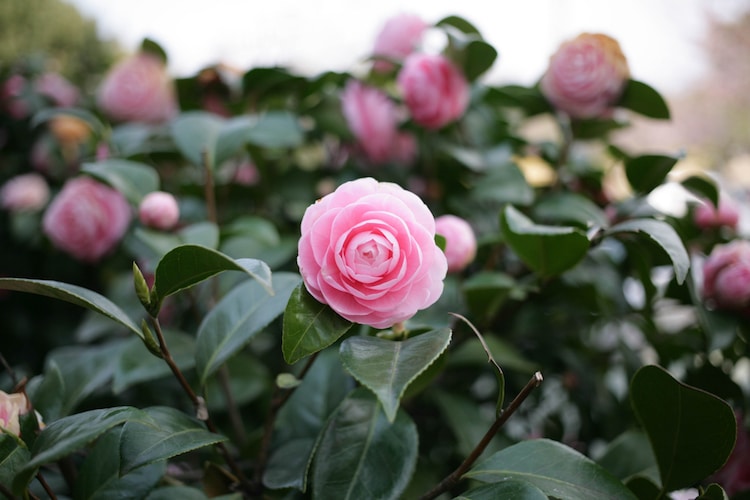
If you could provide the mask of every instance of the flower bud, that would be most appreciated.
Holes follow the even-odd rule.
[[[0,189],[0,205],[4,208],[14,212],[19,211],[37,211],[42,209],[46,204],[49,199],[49,188],[44,178],[40,174],[34,173],[30,173],[17,176],[7,181]]]
[[[343,113],[349,126],[368,158],[375,163],[381,163],[387,161],[391,156],[397,132],[397,115],[395,105],[386,94],[377,89],[352,80],[348,82],[341,96]]]
[[[733,202],[721,197],[718,207],[715,207],[712,202],[706,200],[695,208],[694,215],[694,221],[697,226],[704,230],[712,228],[725,227],[732,229],[736,229],[739,221],[739,212],[737,207]]]
[[[20,437],[20,423],[19,416],[28,412],[28,403],[25,395],[21,393],[8,394],[0,390],[0,428]]]
[[[179,220],[179,207],[177,201],[173,195],[169,193],[161,191],[156,191],[148,194],[144,197],[139,206],[139,218],[142,224],[148,227],[163,230],[167,230],[173,228]]]
[[[427,27],[427,23],[418,16],[413,14],[403,13],[390,18],[386,21],[377,35],[372,52],[374,56],[400,61],[413,52],[421,40],[423,34]],[[379,72],[387,72],[393,68],[393,64],[386,60],[381,59],[374,62],[373,69]]]
[[[727,244],[716,246],[706,260],[703,267],[703,297],[711,305],[719,309],[733,310],[745,313],[750,312],[750,241],[735,240]]]
[[[445,254],[448,264],[448,272],[460,272],[470,264],[476,256],[477,244],[475,235],[470,225],[463,219],[453,215],[444,215],[436,218],[435,222],[436,226],[436,233],[443,236],[446,240]]]

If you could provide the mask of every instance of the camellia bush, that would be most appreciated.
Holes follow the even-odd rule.
[[[91,96],[55,74],[24,66],[2,67],[0,178],[0,305],[2,309],[0,400],[0,491],[7,498],[279,499],[585,499],[742,498],[750,486],[750,446],[745,415],[749,386],[750,244],[738,235],[739,208],[715,179],[704,173],[671,172],[682,158],[675,151],[635,151],[618,145],[617,137],[634,116],[668,121],[670,109],[656,90],[638,80],[616,40],[602,34],[582,34],[560,45],[535,86],[489,85],[481,77],[502,58],[469,21],[451,16],[433,24],[406,13],[389,19],[356,71],[305,76],[280,66],[238,70],[218,64],[182,80],[169,77],[165,52],[152,40],[111,69]],[[427,33],[444,38],[441,47],[427,51]],[[682,211],[663,208],[676,194]]]

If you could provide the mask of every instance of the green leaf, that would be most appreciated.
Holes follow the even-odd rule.
[[[124,475],[120,475],[120,455],[119,451],[123,432],[123,428],[115,428],[108,432],[99,439],[84,461],[82,465],[74,487],[74,499],[90,499],[107,500],[115,498],[121,498],[126,491],[129,498],[144,498],[154,487],[164,475],[166,468],[166,463],[160,463],[145,467]]]
[[[80,171],[108,184],[123,194],[130,203],[137,207],[145,195],[159,189],[160,182],[158,172],[152,167],[142,163],[119,159],[108,159],[90,163],[84,163]]]
[[[157,406],[144,409],[149,418],[133,422],[127,422],[123,428],[120,446],[120,473],[125,474],[134,469],[159,461],[165,460],[196,449],[227,440],[224,436],[207,431],[204,423],[173,408],[169,407]]]
[[[253,127],[249,129],[246,138],[248,143],[261,147],[268,148],[291,148],[301,145],[304,140],[304,133],[296,115],[287,111],[270,111],[259,116]]]
[[[523,441],[496,453],[475,466],[462,477],[489,483],[497,483],[509,480],[520,480],[532,484],[549,496],[562,500],[600,500],[606,498],[626,500],[637,498],[621,482],[600,466],[578,452],[560,443],[545,439]]]
[[[736,424],[733,410],[728,404],[709,393],[683,384],[675,379],[666,370],[650,364],[638,370],[631,381],[630,398],[635,414],[649,437],[659,469],[664,492],[688,487],[704,479],[723,466],[733,449],[736,436]]]
[[[170,250],[158,263],[155,272],[155,279],[152,291],[152,305],[157,313],[163,299],[172,294],[195,285],[221,272],[233,270],[245,272],[260,283],[269,293],[273,294],[273,289],[271,283],[271,271],[265,263],[256,259],[233,259],[228,256],[210,248],[197,245],[183,245]]]
[[[546,221],[558,223],[568,223],[581,225],[585,228],[593,226],[604,227],[609,227],[609,221],[601,208],[588,198],[579,194],[570,192],[553,193],[540,199],[533,209],[534,216],[539,219]]]
[[[667,254],[672,262],[676,278],[679,284],[683,283],[686,277],[690,267],[690,261],[688,253],[679,236],[672,226],[665,222],[659,220],[642,218],[644,219],[632,219],[618,224],[608,229],[604,234],[610,236],[622,233],[629,233],[644,234],[659,245]]]
[[[188,244],[202,246],[214,249],[218,247],[220,236],[219,228],[216,224],[208,221],[202,221],[183,227],[177,234],[182,244]]]
[[[453,15],[444,18],[438,21],[434,26],[441,27],[449,26],[456,29],[460,32],[465,34],[478,35],[480,34],[479,30],[470,22],[463,18],[458,16]]]
[[[289,364],[293,364],[305,357],[327,347],[337,340],[351,328],[352,323],[342,318],[328,306],[319,302],[311,296],[302,283],[293,290],[284,313],[282,339],[282,350],[285,361]]]
[[[212,168],[216,166],[216,147],[224,120],[215,114],[201,111],[184,112],[171,122],[171,135],[181,154],[195,166]],[[208,164],[204,165],[207,160]]]
[[[520,107],[529,116],[545,113],[551,110],[550,104],[544,97],[537,86],[531,87],[527,87],[515,85],[508,85],[489,89],[489,94],[494,102],[498,101],[500,105],[511,107]]]
[[[727,494],[719,484],[711,483],[705,490],[696,500],[729,500],[729,496]]]
[[[487,433],[487,429],[492,425],[495,419],[495,412],[486,412],[469,396],[450,393],[438,389],[430,392],[441,414],[443,425],[452,433],[456,441],[455,452],[460,457],[468,456]],[[502,446],[500,436],[495,435],[481,456],[486,456],[499,450]],[[485,364],[487,358],[485,354]]]
[[[416,465],[418,448],[416,426],[404,411],[399,412],[394,422],[389,423],[374,396],[365,389],[358,389],[347,397],[332,416],[322,434],[313,465],[313,498],[324,499],[351,500],[365,498],[398,499],[408,484]]]
[[[33,115],[30,121],[29,127],[34,128],[41,124],[51,120],[57,117],[71,116],[84,121],[90,127],[92,132],[98,137],[104,128],[103,124],[96,115],[86,109],[78,108],[66,108],[52,107],[43,109]]]
[[[292,273],[275,273],[274,278],[275,295],[270,296],[257,281],[247,281],[237,286],[217,304],[204,319],[198,330],[196,342],[196,366],[201,385],[205,384],[209,376],[213,373],[230,357],[243,348],[252,337],[284,311],[294,288],[300,283],[300,276]]]
[[[505,371],[516,372],[530,375],[539,369],[538,365],[525,358],[519,350],[512,344],[488,332],[484,339],[495,360]],[[458,366],[470,364],[480,366],[488,366],[488,357],[478,338],[470,338],[461,343],[456,349],[451,351],[448,361],[449,366]]]
[[[375,393],[382,405],[389,422],[395,419],[401,397],[408,386],[444,352],[450,341],[452,333],[450,329],[447,328],[428,332],[402,341],[394,341],[376,337],[357,336],[348,338],[341,343],[340,354],[344,368],[356,379]]]
[[[53,421],[63,415],[63,408],[67,394],[66,385],[60,368],[54,360],[47,360],[43,375],[32,378],[27,387],[27,394],[33,403],[36,410],[40,412],[48,422]]]
[[[463,65],[463,71],[466,78],[470,82],[475,80],[489,69],[490,69],[497,57],[498,53],[496,49],[488,43],[482,40],[471,40],[464,49]]]
[[[141,44],[140,49],[142,51],[153,55],[160,59],[164,64],[167,64],[168,60],[166,51],[162,48],[160,44],[152,39],[148,38],[144,38]]]
[[[663,183],[666,177],[677,162],[678,158],[670,156],[660,155],[643,155],[626,160],[624,165],[627,178],[632,188],[639,193],[648,193]]]
[[[200,489],[186,486],[165,486],[152,490],[144,500],[173,500],[177,499],[182,500],[208,500],[208,498],[204,492]],[[240,494],[237,494],[237,499],[241,500]]]
[[[245,350],[229,359],[225,365],[229,374],[229,386],[235,405],[242,406],[255,400],[262,395],[268,393],[273,384],[273,380],[266,365],[262,360]],[[222,382],[216,378],[210,378],[205,388],[207,408],[213,413],[227,412],[227,403]]]
[[[274,443],[262,482],[271,489],[295,488],[305,492],[307,485],[307,476],[317,440],[329,417],[336,409],[353,387],[353,380],[343,369],[337,352],[330,350],[321,352],[300,384],[280,411],[278,415],[274,432]]]
[[[540,489],[535,486],[531,483],[520,480],[511,479],[507,481],[481,486],[470,490],[454,498],[454,500],[496,500],[501,499],[524,500],[547,500],[547,495]]]
[[[143,334],[138,326],[115,304],[105,297],[93,291],[74,285],[57,281],[13,278],[0,278],[0,289],[19,291],[41,295],[65,301],[83,307],[101,314],[126,327],[143,340]]]
[[[18,470],[22,469],[26,464],[30,457],[30,452],[16,437],[1,431],[0,432],[0,484],[11,486]],[[18,488],[21,490],[26,488]],[[16,494],[20,494],[19,490]]]
[[[480,271],[467,279],[463,284],[463,288],[469,308],[474,315],[481,318],[492,318],[509,298],[521,299],[525,293],[522,286],[510,275],[494,271]]]
[[[14,483],[14,488],[19,484],[28,484],[28,480],[33,476],[39,466],[55,461],[85,446],[109,430],[128,421],[146,419],[146,414],[134,407],[113,407],[111,408],[91,410],[62,418],[51,423],[44,428],[37,438],[31,451],[32,457],[25,467],[19,471]]]
[[[627,83],[622,95],[619,100],[618,105],[623,108],[629,109],[650,118],[661,119],[670,119],[670,112],[667,104],[663,97],[653,88],[642,82],[630,79]]]
[[[681,181],[682,186],[692,193],[701,198],[710,200],[715,207],[718,206],[719,200],[719,191],[715,182],[709,177],[701,175],[693,175]]]
[[[572,227],[537,225],[512,206],[508,205],[501,214],[500,222],[501,230],[508,244],[524,263],[537,273],[544,277],[549,277],[557,275],[573,267],[584,258],[589,248],[589,241],[585,233],[579,229]]]
[[[645,477],[655,484],[659,484],[657,464],[646,434],[640,430],[628,430],[609,443],[605,452],[597,462],[623,482],[633,477]]]

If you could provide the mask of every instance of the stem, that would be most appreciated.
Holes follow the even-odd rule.
[[[242,449],[247,441],[247,437],[241,416],[232,393],[230,383],[230,375],[226,365],[222,365],[218,371],[218,378],[225,400],[230,420],[239,445]]]
[[[0,493],[1,493],[10,500],[16,500],[17,496],[13,495],[12,491],[2,484],[0,484]]]
[[[473,464],[482,454],[494,436],[502,427],[510,417],[520,406],[533,390],[540,385],[543,380],[541,372],[536,372],[505,410],[503,410],[471,453],[450,475],[445,478],[436,486],[421,497],[420,500],[431,500],[443,493],[448,491],[458,483],[461,477]]]
[[[1,352],[0,355],[0,362],[7,372],[14,386],[18,385],[17,377],[13,368],[9,364]]]
[[[52,500],[57,500],[56,496],[52,490],[49,485],[43,477],[41,473],[42,472],[38,472],[36,476],[38,480],[46,492]]]
[[[276,419],[279,411],[291,396],[298,386],[289,389],[283,394],[279,393],[279,387],[275,386],[268,415],[265,422],[263,435],[255,475],[255,480],[256,484],[260,485],[262,481],[262,477],[267,464],[273,431]],[[303,368],[297,378],[302,380],[312,366],[319,352],[316,352],[311,355]]]
[[[205,192],[207,211],[207,216],[209,221],[216,223],[218,219],[217,214],[216,200],[215,195],[214,188],[213,167],[209,159],[208,152],[204,150],[201,155],[204,169],[206,182],[205,185]]]

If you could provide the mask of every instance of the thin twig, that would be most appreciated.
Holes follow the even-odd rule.
[[[431,500],[443,493],[448,491],[458,483],[462,475],[468,470],[484,451],[494,436],[534,389],[540,385],[543,380],[541,372],[536,372],[516,397],[511,402],[505,410],[503,410],[475,448],[471,453],[450,475],[445,478],[436,486],[421,497],[420,500]]]
[[[0,484],[0,493],[2,493],[9,500],[16,500],[17,497],[12,493],[12,491],[2,484]]]
[[[9,364],[1,352],[0,355],[0,362],[7,372],[10,378],[13,385],[16,386],[18,385],[17,377],[14,370]]]
[[[38,471],[36,477],[37,479],[40,483],[44,489],[47,494],[48,494],[51,500],[57,500],[57,498],[55,494],[52,490],[51,488],[44,478],[41,472],[42,471]]]
[[[229,371],[226,365],[221,365],[218,370],[218,375],[219,384],[223,393],[230,421],[237,439],[239,447],[242,448],[247,441],[247,437],[240,413],[233,395],[231,388]]]

